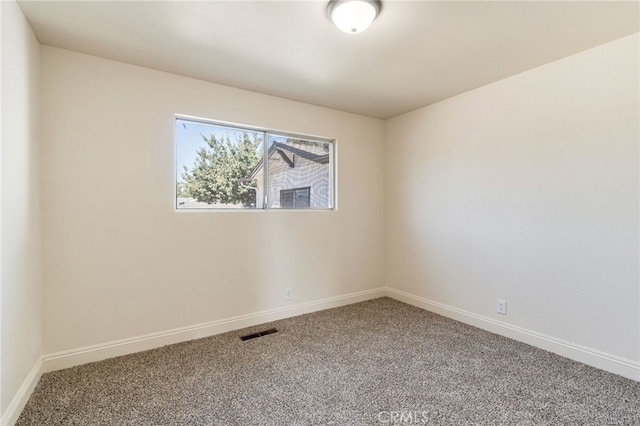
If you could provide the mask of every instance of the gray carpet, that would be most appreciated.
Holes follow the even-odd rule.
[[[254,425],[449,424],[518,425],[541,424],[602,425],[640,425],[640,383],[617,376],[419,309],[387,298],[383,298],[279,321],[260,326],[50,373],[44,374],[16,425]],[[276,326],[280,332],[241,342],[239,336]]]

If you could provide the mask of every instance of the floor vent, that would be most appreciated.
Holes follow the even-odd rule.
[[[260,337],[278,332],[278,330],[274,328],[248,335],[242,336],[239,338],[244,341]]]

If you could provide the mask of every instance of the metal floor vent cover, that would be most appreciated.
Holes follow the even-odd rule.
[[[278,330],[274,328],[272,328],[267,330],[247,335],[242,336],[239,338],[243,341],[244,341],[260,337],[278,332]]]

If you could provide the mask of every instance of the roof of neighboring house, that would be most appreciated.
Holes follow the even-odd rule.
[[[294,162],[289,157],[285,151],[311,161],[321,164],[325,164],[329,163],[329,154],[316,154],[300,148],[278,142],[273,142],[269,148],[268,157],[269,159],[277,152],[290,167],[294,168]],[[257,174],[263,167],[263,160],[261,159],[246,179],[247,180],[253,180]]]

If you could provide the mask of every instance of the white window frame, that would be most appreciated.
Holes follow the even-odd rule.
[[[180,114],[174,114],[174,142],[173,201],[174,211],[181,213],[226,212],[254,212],[259,211],[278,212],[312,212],[337,211],[337,139],[306,134],[283,131],[247,125]],[[177,152],[178,144],[176,128],[177,120],[189,121],[207,125],[227,127],[242,131],[263,133],[263,177],[264,183],[263,208],[217,208],[213,207],[191,208],[178,208],[177,184],[178,172]],[[270,135],[299,139],[306,141],[329,144],[329,208],[281,208],[269,207],[268,189],[270,184],[268,177],[269,169],[268,153]]]

